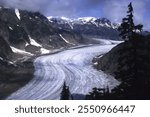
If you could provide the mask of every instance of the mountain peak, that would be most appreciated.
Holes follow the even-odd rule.
[[[98,18],[92,17],[81,17],[77,19],[85,22],[87,22],[94,21]]]
[[[109,20],[107,18],[103,18],[89,17],[81,17],[73,19],[73,18],[60,17],[56,17],[51,16],[47,17],[48,18],[50,22],[54,22],[60,24],[69,24],[72,28],[74,24],[75,25],[77,24],[84,25],[86,24],[91,25],[95,25],[97,27],[107,27],[115,29],[119,28],[118,27],[118,25],[114,23],[113,23]]]

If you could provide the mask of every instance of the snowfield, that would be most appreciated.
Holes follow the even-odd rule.
[[[92,66],[92,59],[97,55],[104,54],[117,45],[113,44],[115,45],[98,45],[80,48],[77,48],[71,49],[54,54],[40,57],[38,58],[34,61],[35,71],[34,78],[25,86],[19,90],[8,97],[7,99],[19,100],[23,100],[24,99],[28,100],[32,99],[37,100],[41,99],[44,100],[48,99],[53,100],[60,99],[60,95],[64,81],[66,81],[66,83],[69,87],[72,94],[78,94],[85,95],[95,87],[99,87],[100,88],[109,86],[110,90],[120,83],[111,76],[104,73],[105,72],[95,70]],[[78,99],[75,96],[74,99]]]
[[[15,11],[16,15],[19,20],[21,19],[20,14],[18,9],[15,9]]]

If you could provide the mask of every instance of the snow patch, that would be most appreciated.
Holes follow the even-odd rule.
[[[104,27],[105,25],[101,23],[99,23],[99,27],[100,26]]]
[[[93,17],[81,17],[83,18],[78,18],[78,20],[80,20],[84,22],[96,21],[95,20],[97,19]]]
[[[2,56],[1,58],[0,56],[0,60],[3,60]]]
[[[60,34],[59,35],[66,43],[74,45],[75,44],[71,43],[67,40]]]
[[[8,61],[9,64],[15,64],[11,61]],[[0,60],[5,61],[1,56],[0,59]]]
[[[97,65],[98,65],[98,62],[95,62],[92,64]]]
[[[95,25],[96,25],[97,28],[98,26],[98,24],[94,22],[91,22]]]
[[[67,22],[72,30],[73,29],[74,29],[71,23],[67,21]]]
[[[107,23],[105,23],[106,27],[112,27]]]
[[[16,48],[12,46],[10,46],[13,52],[16,53],[24,55],[33,56],[33,54],[29,52],[27,52],[23,50]]]
[[[13,30],[13,28],[9,26],[9,29],[12,30]]]
[[[48,17],[47,17],[50,22],[54,22],[50,20],[54,17],[50,16]]]
[[[8,61],[8,63],[13,65],[14,63],[12,61]]]
[[[20,14],[18,9],[15,9],[16,16],[17,16],[19,20],[21,19]]]
[[[26,42],[25,46],[28,46],[30,44]]]
[[[61,17],[61,19],[66,20],[70,20],[70,19],[65,17]]]
[[[30,44],[38,47],[43,47],[33,39],[32,39],[30,35],[28,35],[28,36],[30,40]]]
[[[44,49],[46,48],[42,48],[40,49],[41,53],[42,54],[46,54],[50,53],[50,50]]]

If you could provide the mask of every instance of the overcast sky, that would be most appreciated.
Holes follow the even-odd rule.
[[[146,29],[150,29],[149,23],[150,21],[150,0],[4,0],[0,0],[0,4],[4,6],[22,9],[30,10],[35,11],[39,11],[45,15],[48,16],[61,16],[73,18],[90,16],[95,17],[104,17],[109,19],[114,22],[120,22],[122,18],[126,16],[127,6],[131,1],[132,1],[134,9],[135,22],[140,23],[144,24],[144,25]]]

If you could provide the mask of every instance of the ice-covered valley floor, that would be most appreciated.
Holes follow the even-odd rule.
[[[80,48],[75,48],[63,51],[55,54],[38,57],[34,62],[35,69],[34,78],[25,86],[8,97],[7,99],[13,99],[13,100],[17,99],[21,100],[23,99],[27,100],[31,99],[35,100],[40,99],[44,100],[45,99],[52,99],[57,100],[55,99],[60,99],[60,95],[64,81],[65,81],[68,86],[69,86],[71,94],[78,94],[85,95],[95,87],[99,87],[100,88],[109,86],[110,88],[111,89],[120,83],[111,76],[104,73],[105,72],[95,70],[92,66],[92,59],[97,55],[104,54],[106,53],[115,46],[117,45],[114,44],[112,45],[98,45]]]

